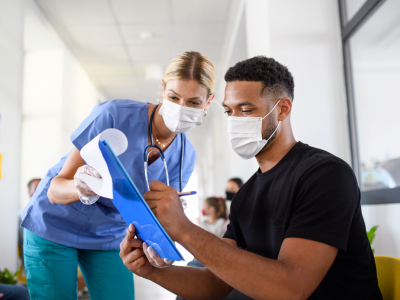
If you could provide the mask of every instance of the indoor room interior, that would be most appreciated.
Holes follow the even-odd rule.
[[[193,172],[184,190],[198,193],[185,198],[187,202],[185,213],[189,220],[198,225],[203,221],[203,201],[209,197],[225,197],[228,179],[239,178],[245,182],[259,169],[256,158],[244,160],[232,150],[227,133],[227,117],[224,113],[225,72],[238,62],[260,55],[273,58],[288,68],[294,77],[295,85],[291,119],[295,140],[326,151],[345,161],[354,171],[361,193],[361,209],[366,228],[373,240],[371,245],[374,255],[397,258],[397,291],[397,297],[383,299],[400,299],[400,117],[400,96],[395,89],[400,83],[400,0],[144,0],[0,0],[0,272],[6,268],[12,273],[22,270],[15,278],[17,285],[26,285],[26,275],[22,267],[19,237],[21,214],[31,198],[27,186],[30,180],[43,178],[49,169],[74,148],[70,137],[97,105],[115,99],[128,99],[156,105],[161,95],[161,81],[168,65],[175,56],[187,51],[199,52],[211,60],[215,68],[214,98],[201,124],[186,133],[197,154]],[[134,275],[136,300],[176,300],[176,295],[150,281]],[[177,248],[186,260],[174,264],[185,266],[194,256],[177,242]],[[79,299],[90,299],[86,289],[79,292]]]

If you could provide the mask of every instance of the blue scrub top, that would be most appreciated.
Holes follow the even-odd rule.
[[[23,211],[21,226],[41,237],[50,241],[73,248],[101,250],[117,249],[124,237],[127,224],[110,200],[102,197],[94,205],[84,205],[79,201],[70,205],[51,204],[47,196],[51,180],[60,172],[68,155],[61,159],[59,163],[52,167],[41,181],[36,191]],[[102,103],[95,107],[91,113],[71,136],[71,140],[75,147],[79,150],[101,132],[109,128],[115,128],[124,132],[128,140],[128,149],[119,158],[142,195],[147,191],[147,187],[144,172],[143,152],[148,143],[148,104],[131,100],[113,100]],[[171,186],[179,190],[179,173],[181,153],[181,136],[179,133],[165,152]],[[193,171],[197,153],[184,133],[184,158],[182,176],[182,187],[186,185]],[[166,183],[166,179],[163,161],[159,158],[148,167],[149,181],[158,180]]]

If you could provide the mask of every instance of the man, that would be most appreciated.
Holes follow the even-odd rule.
[[[378,286],[374,258],[367,238],[360,205],[360,193],[354,173],[344,161],[326,152],[296,141],[293,135],[290,119],[294,90],[293,78],[288,69],[272,59],[260,56],[238,63],[227,71],[225,78],[227,82],[223,105],[228,116],[228,132],[231,145],[238,154],[246,159],[255,156],[260,168],[237,193],[231,207],[230,224],[222,240],[194,225],[186,218],[176,191],[160,182],[151,182],[151,191],[143,196],[172,239],[181,244],[203,264],[206,268],[196,268],[172,266],[165,268],[154,268],[152,262],[162,267],[165,263],[155,255],[155,251],[134,237],[134,227],[130,225],[127,235],[121,245],[121,257],[125,265],[134,273],[153,281],[185,299],[222,299],[234,288],[254,299],[382,299]],[[148,260],[144,250],[151,256]]]

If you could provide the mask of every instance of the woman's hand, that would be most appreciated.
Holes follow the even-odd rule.
[[[122,260],[124,265],[132,272],[138,276],[145,277],[151,274],[153,270],[153,266],[149,261],[143,249],[143,242],[139,239],[135,238],[135,228],[131,223],[128,228],[127,233],[124,239],[120,245],[120,256]]]
[[[80,200],[83,204],[90,205],[96,202],[100,197],[99,195],[95,194],[83,180],[83,179],[79,178],[80,173],[81,174],[85,174],[97,178],[102,178],[100,174],[93,168],[87,165],[83,165],[77,169],[77,171],[74,177],[74,180],[75,184]]]

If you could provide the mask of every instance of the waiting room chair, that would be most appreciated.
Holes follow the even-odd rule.
[[[385,256],[375,256],[376,267],[377,269],[378,284],[382,294],[384,300],[400,300],[400,258]]]

